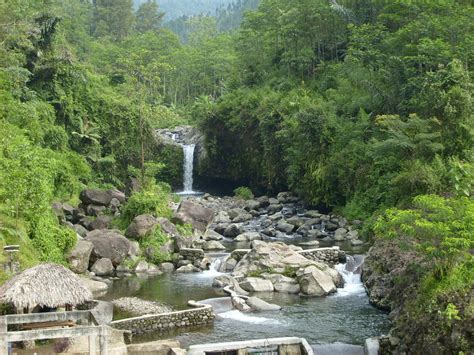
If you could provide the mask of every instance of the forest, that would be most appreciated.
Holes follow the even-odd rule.
[[[417,283],[416,295],[407,304],[397,322],[398,331],[407,334],[415,316],[430,307],[432,318],[419,317],[419,322],[434,322],[419,342],[429,342],[435,332],[450,334],[457,324],[470,324],[474,315],[473,291],[474,277],[474,102],[474,8],[470,0],[322,0],[215,1],[207,7],[182,4],[197,11],[191,14],[170,5],[170,1],[94,0],[0,0],[0,244],[21,243],[23,268],[46,260],[67,264],[65,256],[76,242],[73,230],[60,224],[50,207],[54,201],[78,203],[79,192],[85,188],[126,188],[131,178],[139,179],[145,190],[135,198],[167,216],[171,187],[178,186],[182,171],[182,156],[155,141],[154,130],[184,125],[196,126],[205,137],[206,160],[198,168],[201,176],[247,187],[257,195],[272,195],[289,190],[315,208],[340,214],[351,220],[364,220],[363,235],[367,243],[394,243],[419,255],[422,267],[410,274]],[[472,331],[469,336],[445,347],[462,354],[472,345]]]

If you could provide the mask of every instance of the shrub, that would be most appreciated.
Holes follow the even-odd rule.
[[[122,223],[123,227],[128,226],[135,217],[142,214],[151,214],[151,215],[169,218],[172,216],[172,210],[169,208],[170,196],[169,190],[160,185],[149,189],[133,193],[124,207],[122,211]]]
[[[234,190],[235,197],[241,198],[245,200],[249,200],[253,198],[254,196],[250,188],[246,187],[239,187]]]
[[[158,264],[171,259],[171,255],[169,253],[161,251],[161,247],[165,245],[170,239],[162,230],[158,225],[154,230],[154,231],[144,238],[140,239],[140,247],[144,250],[148,249],[147,253],[147,261],[148,261],[154,264]]]

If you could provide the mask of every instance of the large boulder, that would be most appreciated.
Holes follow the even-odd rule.
[[[130,241],[122,235],[121,235],[119,231],[113,230],[95,230],[88,233],[85,239],[94,245],[91,255],[91,262],[95,262],[97,259],[104,258],[110,259],[114,266],[120,265],[124,259],[128,256],[131,249]]]
[[[156,219],[157,224],[158,224],[163,232],[167,235],[171,237],[175,237],[180,236],[180,234],[177,229],[175,224],[172,223],[172,222],[165,218],[161,217],[160,217]]]
[[[220,242],[216,241],[206,241],[203,246],[202,248],[205,250],[225,250],[226,248]]]
[[[90,223],[89,227],[91,230],[100,229],[108,229],[112,221],[112,217],[106,215],[102,215],[100,216],[99,216],[94,220]]]
[[[80,240],[72,250],[69,255],[68,260],[70,264],[70,268],[73,272],[78,273],[82,273],[86,272],[89,266],[90,255],[91,255],[94,246],[91,242],[84,240]]]
[[[151,215],[145,214],[144,215],[140,215],[134,218],[133,220],[126,230],[125,235],[129,238],[138,240],[144,237],[153,231],[158,223],[155,217]]]
[[[272,292],[274,289],[272,282],[269,280],[264,279],[256,277],[247,277],[239,283],[239,286],[246,291],[251,292]]]
[[[317,267],[312,265],[299,272],[298,278],[301,290],[301,294],[307,296],[325,296],[331,293],[336,292],[336,287],[331,276],[321,270]]]
[[[231,224],[225,229],[224,233],[224,236],[228,238],[234,238],[241,234],[241,228],[236,224]]]
[[[295,228],[296,227],[292,224],[288,223],[284,220],[280,220],[277,225],[277,229],[282,232],[288,234],[292,233]]]
[[[80,194],[80,200],[86,205],[93,205],[108,206],[113,198],[109,192],[107,191],[95,189],[84,189]]]
[[[344,241],[346,238],[347,230],[344,228],[338,228],[335,232],[334,237],[335,241]]]
[[[291,268],[296,269],[312,265],[317,265],[324,269],[326,265],[310,260],[298,253],[294,246],[290,246],[281,242],[276,242],[268,243],[256,240],[252,242],[252,249],[244,255],[236,266],[233,272],[234,275],[244,276],[254,272],[264,272],[268,270],[274,270],[278,273],[283,273],[286,268]]]
[[[281,275],[278,274],[271,277],[270,279],[272,282],[274,286],[274,288],[276,292],[296,294],[300,292],[300,287],[298,283],[295,279]]]
[[[234,240],[234,241],[239,242],[245,242],[257,240],[261,240],[262,238],[259,232],[246,232],[245,233],[239,234]]]
[[[204,232],[207,228],[208,224],[213,220],[214,216],[214,211],[211,209],[203,206],[194,202],[185,200],[181,203],[178,209],[173,218],[173,222],[180,224],[192,224],[194,228],[200,231]]]
[[[107,258],[103,258],[96,261],[91,268],[91,270],[95,275],[100,276],[113,276],[114,272],[114,267],[111,260]]]

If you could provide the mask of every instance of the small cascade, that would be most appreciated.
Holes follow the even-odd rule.
[[[203,277],[215,277],[220,275],[224,273],[225,271],[226,261],[229,257],[231,255],[228,253],[217,253],[213,254],[207,254],[206,256],[210,261],[209,265],[209,269],[199,274]]]
[[[347,255],[346,260],[346,264],[339,264],[334,267],[342,276],[344,280],[344,288],[338,289],[337,294],[339,296],[347,296],[357,294],[364,294],[365,292],[361,279],[361,267],[364,261],[365,257],[362,255]]]

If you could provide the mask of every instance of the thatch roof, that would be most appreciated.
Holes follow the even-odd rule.
[[[12,304],[18,308],[28,308],[32,309],[36,306],[45,306],[53,308],[68,305],[77,305],[82,304],[93,299],[92,293],[83,283],[79,277],[70,270],[60,265],[49,263],[42,264],[26,270],[10,279],[0,287],[0,303]]]

